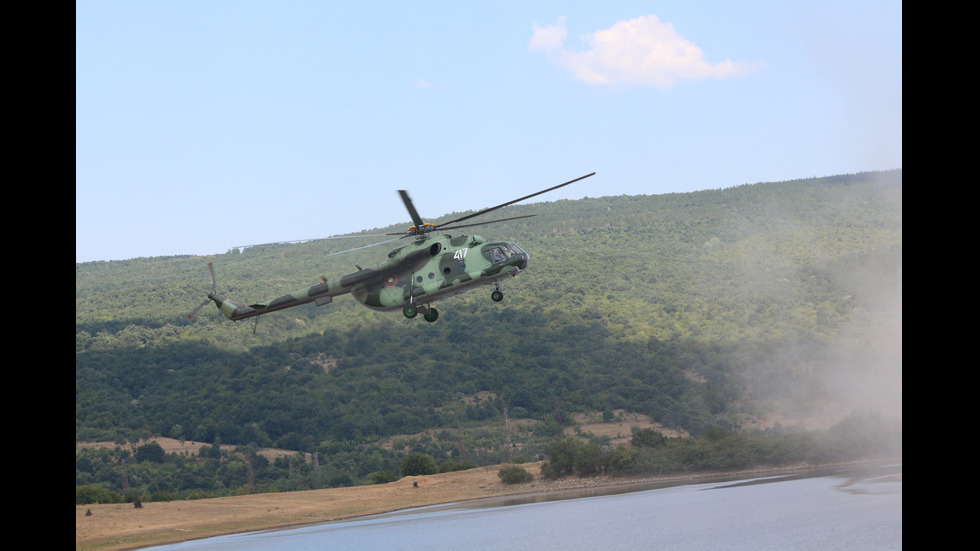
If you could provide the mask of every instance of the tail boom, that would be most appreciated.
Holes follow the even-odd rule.
[[[252,304],[247,306],[221,297],[214,293],[209,293],[208,298],[214,301],[220,311],[228,318],[234,321],[250,318],[261,315],[308,303],[315,302],[318,306],[332,302],[333,297],[351,292],[351,286],[342,285],[339,278],[335,278],[304,289],[294,291],[267,301]]]

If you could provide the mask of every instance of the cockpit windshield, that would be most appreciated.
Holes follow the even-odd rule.
[[[493,247],[489,251],[490,260],[494,263],[504,262],[513,258],[516,257],[526,256],[526,254],[520,247],[512,243],[510,244],[503,244]]]

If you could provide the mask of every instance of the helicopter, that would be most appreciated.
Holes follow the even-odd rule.
[[[405,239],[412,239],[411,243],[392,249],[381,263],[344,275],[321,279],[319,283],[266,301],[245,305],[220,296],[216,292],[216,279],[213,263],[208,263],[211,287],[207,297],[188,317],[194,319],[204,307],[213,301],[222,314],[234,321],[250,319],[254,329],[258,316],[312,302],[317,306],[331,303],[334,297],[348,293],[366,307],[381,311],[401,311],[405,318],[414,319],[419,313],[428,322],[435,322],[440,315],[431,303],[486,285],[495,286],[489,297],[496,303],[504,300],[499,281],[517,275],[528,267],[529,254],[515,243],[507,241],[485,241],[480,235],[453,235],[445,231],[537,216],[532,214],[481,222],[459,224],[490,212],[560,188],[592,176],[593,172],[535,193],[440,224],[427,223],[422,220],[406,190],[398,192],[414,224],[402,232],[388,233],[383,236],[398,236],[381,242],[328,255],[332,256]]]

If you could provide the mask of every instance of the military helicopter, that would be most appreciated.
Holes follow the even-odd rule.
[[[364,306],[381,311],[400,310],[405,317],[411,319],[421,313],[427,322],[435,322],[440,313],[430,305],[436,301],[462,293],[484,285],[494,285],[490,298],[497,303],[504,299],[499,281],[515,276],[527,268],[529,254],[515,243],[504,241],[487,242],[479,235],[450,235],[444,231],[532,217],[536,214],[465,224],[458,224],[490,212],[560,188],[592,176],[594,172],[544,190],[440,224],[425,223],[416,210],[407,192],[399,189],[399,193],[414,225],[402,232],[383,234],[396,238],[330,255],[336,255],[409,238],[414,239],[411,243],[391,250],[383,262],[345,275],[322,279],[318,284],[265,301],[246,305],[216,295],[216,281],[213,263],[208,264],[211,286],[207,299],[187,317],[194,319],[204,307],[213,302],[226,317],[234,321],[252,318],[254,331],[257,316],[312,302],[318,306],[332,302],[333,297],[349,293]]]

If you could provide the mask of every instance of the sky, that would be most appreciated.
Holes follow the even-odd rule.
[[[397,190],[407,190],[423,219],[496,205],[593,172],[597,175],[530,201],[623,195],[650,195],[724,188],[746,184],[902,168],[902,2],[884,0],[636,1],[371,2],[183,0],[149,2],[78,0],[76,4],[76,262],[163,256],[221,254],[236,246],[333,236],[410,222]]]

